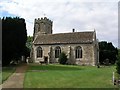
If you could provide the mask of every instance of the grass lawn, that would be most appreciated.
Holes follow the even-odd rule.
[[[24,88],[115,88],[115,87],[112,83],[112,72],[115,71],[115,66],[111,66],[103,67],[99,68],[91,66],[82,66],[64,65],[29,65],[29,69],[27,71],[25,75],[24,84]]]
[[[15,67],[3,67],[2,70],[2,82],[3,82],[8,79],[9,76],[15,71]]]
[[[2,82],[2,71],[0,67],[0,85]]]

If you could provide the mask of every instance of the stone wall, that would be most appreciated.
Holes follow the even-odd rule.
[[[68,59],[68,63],[72,64],[87,65],[95,65],[96,63],[96,59],[97,53],[95,52],[95,48],[94,46],[96,45],[92,44],[66,44],[62,45],[37,45],[32,48],[34,48],[33,52],[34,52],[33,56],[34,54],[33,58],[34,56],[34,62],[36,62],[36,63],[40,61],[43,61],[44,60],[44,56],[47,56],[48,57],[48,61],[52,63],[54,63],[58,62],[58,58],[55,58],[55,47],[59,46],[60,48],[61,46],[61,52],[65,52],[67,54],[69,61]],[[77,46],[81,46],[82,48],[82,58],[78,59],[75,58],[75,49]],[[36,50],[38,46],[41,46],[43,50],[43,57],[41,58],[37,58],[36,55]]]
[[[43,18],[41,18],[35,19],[34,24],[34,39],[37,35],[42,34],[52,34],[52,24],[53,22],[47,18],[45,17]]]

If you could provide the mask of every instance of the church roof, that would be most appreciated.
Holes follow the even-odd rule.
[[[77,43],[81,44],[88,43],[92,43],[94,38],[94,32],[90,31],[92,32],[80,32],[66,33],[51,34],[41,34],[37,36],[33,43],[36,44],[69,44],[67,43],[72,44],[77,44]]]

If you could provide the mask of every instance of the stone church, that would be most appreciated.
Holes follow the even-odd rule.
[[[98,46],[98,42],[96,38],[96,34],[95,30],[93,31],[79,32],[75,32],[75,29],[71,30],[73,31],[69,33],[61,33],[53,34],[52,26],[53,22],[46,17],[42,18],[35,19],[34,24],[33,42],[32,50],[31,55],[31,57],[34,63],[39,63],[45,60],[47,60],[48,63],[58,63],[58,59],[62,51],[63,52],[67,55],[68,60],[67,63],[70,64],[87,65],[93,65],[91,66],[97,65],[99,58]]]

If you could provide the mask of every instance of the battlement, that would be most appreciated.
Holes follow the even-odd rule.
[[[52,26],[53,21],[50,20],[46,17],[42,18],[35,19],[35,23],[44,23],[51,24]]]
[[[42,18],[35,19],[34,24],[34,37],[41,34],[52,34],[52,27],[53,21],[50,20],[46,17]]]

